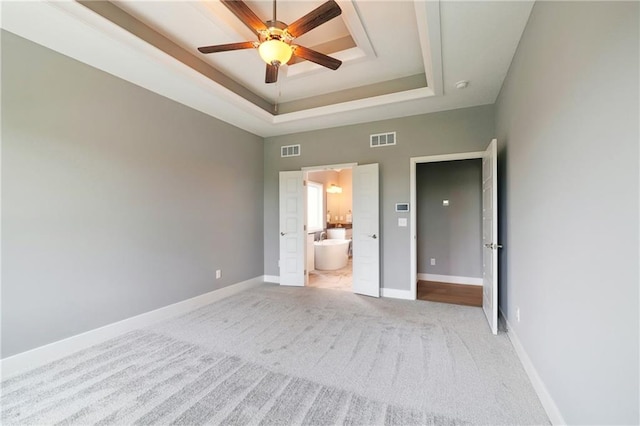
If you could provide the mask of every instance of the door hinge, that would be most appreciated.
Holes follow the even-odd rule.
[[[303,225],[303,230],[306,231],[307,229],[307,225]]]

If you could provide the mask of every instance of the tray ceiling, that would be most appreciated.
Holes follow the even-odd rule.
[[[255,40],[255,35],[218,1],[140,1],[123,0],[116,2],[91,1],[87,2],[2,2],[2,27],[17,34],[254,133],[268,136],[491,103],[495,101],[532,7],[532,2],[337,1],[344,13],[297,39],[297,43],[341,59],[344,63],[336,72],[304,60],[281,68],[278,83],[264,84],[265,65],[255,49],[202,55],[195,49],[200,46]],[[323,1],[281,1],[277,3],[278,20],[290,23],[319,6]],[[272,3],[252,0],[246,3],[262,20],[272,19]],[[454,85],[461,80],[471,81],[465,90],[457,90]]]

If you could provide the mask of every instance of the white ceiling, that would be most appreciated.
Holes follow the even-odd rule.
[[[120,12],[125,12],[179,46],[182,56],[166,54],[166,49],[142,39],[77,2],[2,2],[2,28],[261,136],[268,136],[493,103],[497,96],[533,5],[531,1],[360,1],[338,0],[343,14],[297,39],[295,43],[313,48],[325,42],[351,35],[356,46],[329,54],[344,61],[336,72],[305,61],[281,68],[278,84],[264,84],[265,66],[254,49],[203,55],[195,49],[200,46],[254,40],[255,36],[219,1],[157,1],[124,0],[117,3]],[[278,20],[290,23],[322,4],[322,0],[279,0]],[[250,96],[228,88],[188,64],[194,57],[238,83]],[[247,1],[252,10],[264,20],[271,19],[271,2]],[[470,85],[464,90],[455,89],[455,83],[467,79]],[[269,104],[280,104],[282,114],[273,114]]]

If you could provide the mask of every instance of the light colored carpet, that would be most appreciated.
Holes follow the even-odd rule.
[[[310,288],[288,288],[265,284],[144,330],[138,330],[2,382],[2,424],[290,424],[395,424],[399,425],[444,424],[548,424],[548,420],[505,334],[491,335],[480,308],[431,303],[369,298],[344,292]]]

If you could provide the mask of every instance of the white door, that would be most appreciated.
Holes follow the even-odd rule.
[[[290,171],[288,172],[280,172],[279,193],[279,235],[280,243],[279,247],[280,255],[279,261],[280,275],[280,284],[290,286],[304,286],[305,280],[305,246],[304,223],[304,196],[302,171]]]
[[[484,268],[483,275],[483,309],[487,318],[493,334],[497,334],[498,328],[498,284],[497,251],[499,247],[497,239],[497,142],[495,138],[489,145],[483,157],[482,175],[483,183],[483,196],[482,200],[483,218],[483,264]]]
[[[353,231],[352,235],[353,241],[353,292],[375,297],[380,297],[379,230],[379,189],[378,164],[372,164],[353,167]]]

